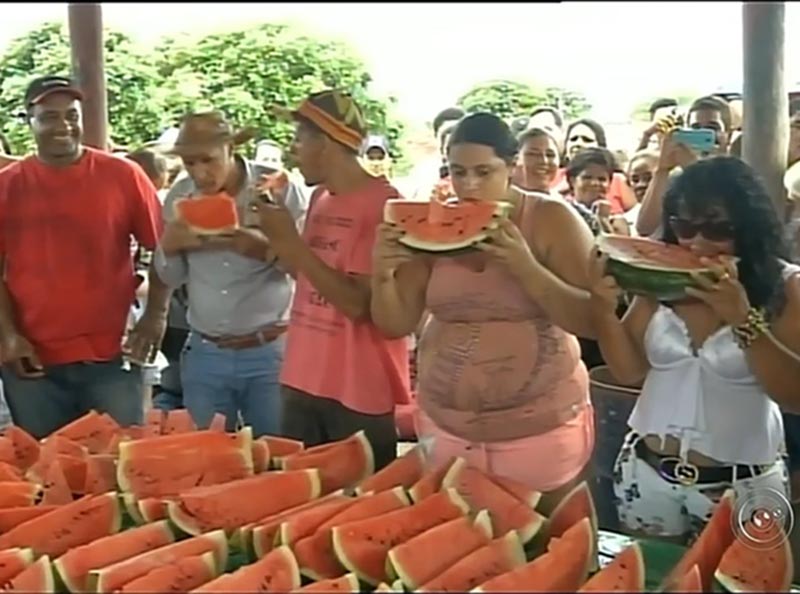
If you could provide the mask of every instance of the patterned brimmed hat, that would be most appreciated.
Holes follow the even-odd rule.
[[[281,107],[276,108],[277,114],[296,120],[300,118],[310,121],[329,137],[343,145],[356,151],[360,150],[367,133],[366,124],[361,110],[352,98],[347,94],[334,90],[327,90],[311,95],[294,110],[287,110]]]

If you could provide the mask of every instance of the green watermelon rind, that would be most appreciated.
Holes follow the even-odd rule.
[[[72,593],[81,592],[83,591],[68,574],[63,565],[63,556],[56,559],[52,562],[52,569],[57,578],[64,587],[67,590]],[[173,531],[169,528],[169,524],[166,520],[162,520],[161,522],[149,524],[152,525],[161,524],[163,530],[167,532],[172,539],[170,543],[175,542]],[[127,531],[122,531],[110,536],[115,536],[116,534],[123,535],[127,534]],[[87,546],[92,543],[87,543]]]
[[[138,503],[139,503],[135,496],[132,493],[124,492],[120,494],[120,496],[122,505],[129,518],[137,525],[143,525],[149,523],[141,512]]]
[[[686,298],[686,288],[697,285],[691,274],[699,274],[711,280],[715,280],[716,276],[710,267],[699,266],[695,268],[671,267],[625,254],[613,243],[630,243],[645,242],[660,243],[643,238],[631,238],[626,236],[602,235],[596,239],[597,248],[608,255],[607,266],[607,273],[614,277],[621,289],[634,294],[654,297],[662,301],[671,301]]]

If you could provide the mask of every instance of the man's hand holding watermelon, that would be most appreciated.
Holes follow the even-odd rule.
[[[274,202],[261,202],[254,205],[256,211],[258,212],[261,232],[265,237],[267,248],[273,250],[282,263],[289,265],[293,269],[297,267],[293,264],[292,258],[299,253],[303,243],[295,221],[279,193],[271,193]]]

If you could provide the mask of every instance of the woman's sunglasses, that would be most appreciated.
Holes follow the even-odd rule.
[[[734,238],[734,229],[732,224],[728,221],[706,221],[698,223],[672,216],[669,219],[670,226],[678,237],[682,239],[691,239],[698,234],[700,234],[709,241],[726,241]]]
[[[574,136],[569,137],[568,141],[570,142],[574,142],[581,141],[588,144],[589,143],[593,143],[597,141],[594,137],[590,137],[582,135],[576,135]]]

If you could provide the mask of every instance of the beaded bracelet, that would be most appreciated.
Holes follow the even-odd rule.
[[[765,311],[761,308],[757,308],[751,307],[748,311],[746,321],[732,329],[734,338],[738,346],[743,350],[749,348],[754,341],[760,336],[769,332],[769,325],[767,321]]]

